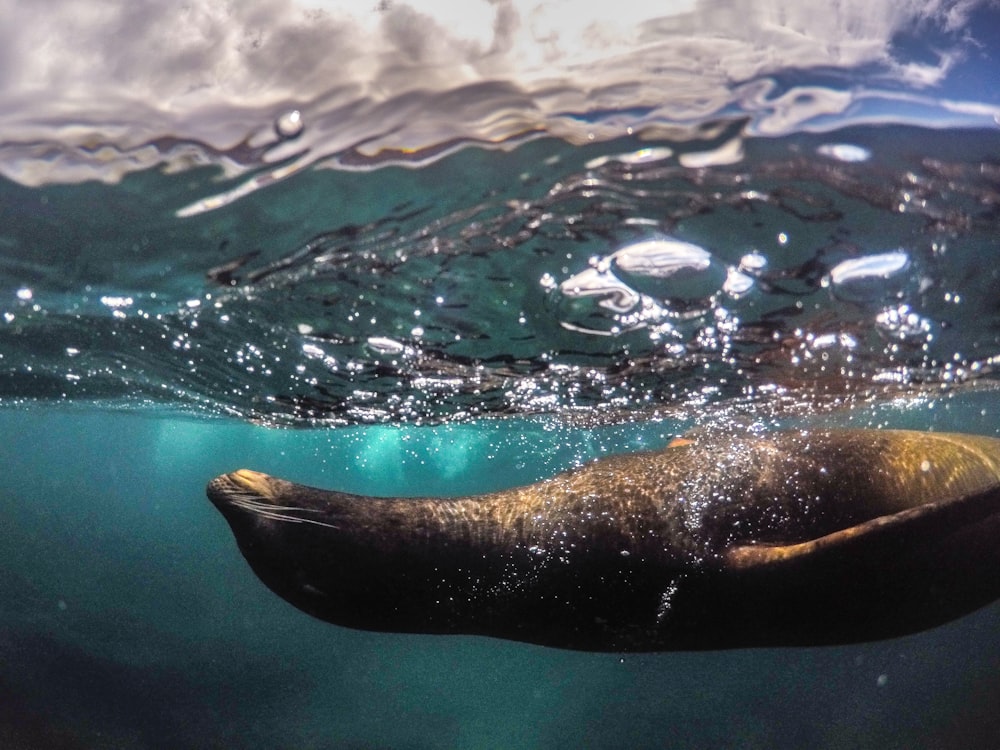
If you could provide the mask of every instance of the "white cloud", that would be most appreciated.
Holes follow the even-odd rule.
[[[583,4],[572,0],[269,0],[223,3],[213,0],[170,3],[157,0],[0,0],[0,129],[7,141],[48,140],[68,144],[103,141],[125,151],[164,135],[199,141],[224,150],[243,140],[268,140],[272,119],[289,106],[303,109],[308,137],[299,143],[330,153],[371,137],[365,152],[386,148],[412,148],[464,137],[496,139],[539,126],[564,135],[577,126],[558,113],[576,110],[653,107],[664,120],[706,117],[740,97],[733,84],[790,69],[878,66],[886,76],[915,87],[939,84],[957,57],[942,49],[937,63],[894,60],[891,42],[898,31],[930,25],[958,39],[976,2],[969,0],[841,0],[837,2],[789,0],[677,0],[654,3],[638,0]],[[0,170],[29,182],[26,152],[8,149]],[[796,112],[781,111],[781,122],[795,122]],[[463,93],[479,83],[478,98]]]

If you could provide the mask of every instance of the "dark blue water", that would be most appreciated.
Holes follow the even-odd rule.
[[[758,5],[746,11],[710,1],[652,12],[629,5],[569,14],[557,4],[492,3],[484,20],[428,3],[384,3],[365,12],[281,3],[106,6],[107,13],[64,2],[5,9],[5,71],[0,76],[0,665],[0,748],[691,748],[995,748],[1000,737],[1000,604],[914,637],[848,647],[627,655],[574,653],[482,638],[361,633],[315,621],[272,594],[253,575],[203,489],[212,476],[245,467],[324,487],[371,495],[457,495],[527,484],[600,455],[656,447],[694,427],[766,430],[789,425],[892,427],[999,435],[1000,147],[995,7],[973,2],[900,9],[890,3]]]

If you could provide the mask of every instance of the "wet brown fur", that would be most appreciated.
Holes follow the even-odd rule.
[[[941,624],[1000,597],[1000,440],[980,436],[902,431],[833,430],[780,432],[757,436],[697,436],[660,450],[605,458],[529,486],[462,498],[372,498],[314,489],[243,469],[211,481],[207,493],[229,522],[244,555],[264,583],[296,606],[329,622],[371,630],[492,635],[560,647],[620,651],[841,643],[900,635]]]

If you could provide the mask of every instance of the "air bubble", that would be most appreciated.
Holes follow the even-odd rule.
[[[391,355],[400,354],[405,351],[405,345],[398,341],[387,337],[370,337],[366,340],[368,345],[376,354]]]
[[[872,152],[865,148],[851,144],[823,144],[817,148],[817,153],[823,156],[846,163],[861,163],[869,160],[872,156]]]
[[[281,138],[287,140],[296,138],[301,134],[304,128],[301,112],[296,109],[284,113],[275,120],[274,127],[276,134]]]
[[[910,260],[908,254],[901,250],[883,253],[845,260],[833,267],[822,282],[824,286],[830,287],[834,296],[845,301],[861,302],[875,300],[886,297],[899,290],[906,271],[910,268]]]
[[[664,302],[669,306],[671,302],[684,303],[707,299],[720,291],[726,279],[727,271],[706,249],[694,244],[672,239],[658,239],[645,241],[624,247],[609,256],[610,265],[617,277],[633,290]]]

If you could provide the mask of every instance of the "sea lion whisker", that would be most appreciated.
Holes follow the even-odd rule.
[[[295,511],[313,512],[313,509],[295,508],[283,508],[281,513],[274,509],[280,507],[261,503],[256,503],[239,500],[232,500],[230,504],[248,511],[257,516],[273,520],[286,521],[296,523],[307,523],[333,529],[339,529],[337,525],[307,518],[303,518],[288,514]]]
[[[227,490],[225,497],[229,504],[251,510],[270,510],[279,509],[283,512],[290,513],[300,512],[307,513],[322,512],[318,509],[296,506],[279,505],[262,499],[260,495],[250,490],[239,488]]]
[[[273,520],[284,521],[295,523],[307,523],[334,529],[339,528],[335,525],[326,523],[312,519],[305,519],[293,516],[251,507],[238,505],[238,506],[250,511],[256,516]]]

